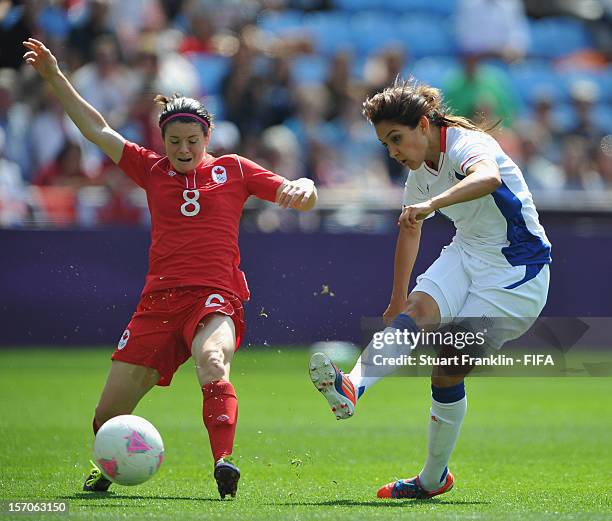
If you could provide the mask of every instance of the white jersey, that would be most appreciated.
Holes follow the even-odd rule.
[[[502,185],[491,194],[471,201],[456,204],[443,208],[438,212],[453,222],[457,231],[453,241],[471,255],[496,265],[505,266],[541,265],[551,263],[551,246],[541,225],[529,190],[520,169],[503,151],[495,139],[485,133],[456,127],[441,127],[440,134],[441,151],[437,171],[424,163],[418,169],[410,171],[406,182],[403,200],[404,206],[426,201],[444,192],[464,179],[468,168],[479,161],[492,160],[497,164],[501,175]]]

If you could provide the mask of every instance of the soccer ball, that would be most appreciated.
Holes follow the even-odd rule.
[[[143,418],[133,415],[122,415],[113,418],[104,423],[95,436],[94,447],[94,460],[104,476],[113,482],[123,485],[136,485],[145,482],[155,474],[163,461],[164,451],[163,441],[159,433],[151,423]]]

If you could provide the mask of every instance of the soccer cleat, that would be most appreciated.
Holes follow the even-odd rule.
[[[446,478],[445,484],[441,487],[433,491],[428,491],[423,488],[421,484],[418,476],[408,479],[404,479],[389,483],[380,488],[377,493],[377,498],[390,499],[427,499],[445,493],[452,489],[454,482],[454,476],[448,471]]]
[[[354,414],[356,402],[356,395],[354,387],[349,378],[340,370],[334,365],[329,357],[323,353],[316,353],[311,356],[309,367],[310,376],[311,380],[317,389],[324,395],[337,419],[345,419],[350,417]]]
[[[219,494],[223,500],[228,493],[232,497],[236,496],[238,482],[240,478],[240,470],[233,464],[227,461],[220,460],[215,466],[214,475],[218,488]]]
[[[102,492],[106,492],[110,486],[112,482],[106,478],[104,476],[96,464],[92,461],[90,461],[92,468],[89,475],[86,479],[83,486],[83,491]]]

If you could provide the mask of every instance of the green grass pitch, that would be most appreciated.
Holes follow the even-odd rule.
[[[425,455],[429,400],[428,378],[388,378],[370,390],[360,403],[354,418],[337,422],[308,379],[306,349],[244,348],[236,355],[232,375],[240,402],[235,454],[243,475],[236,500],[219,501],[212,475],[212,460],[201,418],[201,395],[191,362],[182,367],[170,388],[155,388],[134,411],[156,425],[165,440],[166,460],[156,477],[138,487],[113,486],[105,498],[80,492],[92,447],[91,417],[108,369],[110,350],[90,349],[39,350],[25,349],[0,351],[0,499],[68,500],[71,519],[265,520],[450,519],[504,519],[541,520],[611,519],[612,417],[612,378],[473,378],[467,382],[468,413],[450,466],[456,477],[455,489],[427,502],[376,500],[377,487],[396,478],[412,476],[420,470]],[[13,519],[47,519],[54,516],[17,515]]]

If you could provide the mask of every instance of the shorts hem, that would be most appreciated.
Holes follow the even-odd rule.
[[[453,322],[454,316],[446,299],[440,287],[433,280],[426,278],[421,278],[411,293],[417,292],[422,292],[428,294],[435,301],[438,306],[440,317],[440,327],[447,325]]]
[[[169,386],[171,382],[173,374],[169,378],[165,376],[163,371],[160,371],[160,368],[153,363],[142,360],[137,360],[128,356],[123,355],[119,350],[119,352],[115,351],[111,356],[111,360],[115,360],[130,364],[157,370],[156,371],[161,375],[156,385],[161,386]]]

